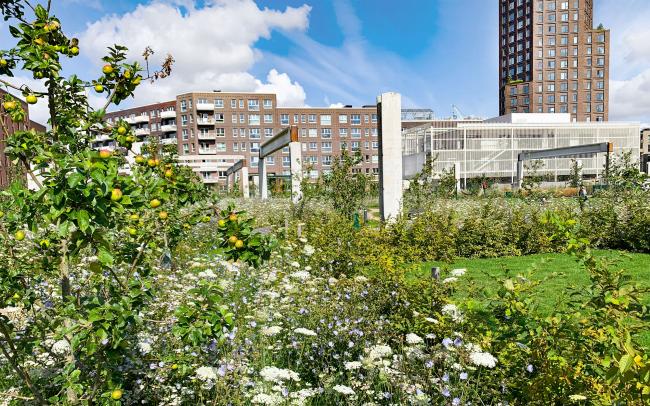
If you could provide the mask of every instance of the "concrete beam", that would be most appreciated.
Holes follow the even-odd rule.
[[[245,160],[241,159],[235,163],[230,167],[227,169],[226,173],[228,176],[235,173],[239,171],[244,167],[246,163]]]
[[[298,142],[298,126],[291,126],[286,128],[266,142],[260,147],[260,151],[259,155],[260,159],[265,157],[285,147],[291,142]]]
[[[612,151],[612,144],[607,142],[602,143],[590,144],[567,147],[558,148],[533,151],[522,151],[518,156],[518,160],[522,161],[555,158],[560,158],[575,157],[583,155],[594,154]]]
[[[403,191],[402,139],[401,134],[401,95],[397,93],[385,93],[377,98],[377,108],[379,119],[379,177],[380,199],[380,213],[382,221],[393,221],[400,215]]]

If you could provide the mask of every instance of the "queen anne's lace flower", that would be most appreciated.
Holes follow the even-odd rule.
[[[386,358],[391,356],[392,354],[392,350],[390,346],[386,345],[377,345],[373,347],[372,347],[369,352],[369,358],[375,360]]]
[[[288,369],[282,369],[272,366],[268,366],[263,368],[260,372],[260,376],[266,381],[279,383],[283,381],[292,380],[297,382],[301,380],[297,372],[295,372]]]
[[[253,404],[270,405],[277,405],[282,404],[284,400],[281,395],[277,394],[267,394],[261,393],[254,396],[251,401]]]
[[[306,256],[310,256],[314,254],[315,250],[313,246],[307,244],[306,246],[305,244],[303,251]]]
[[[195,371],[197,379],[204,381],[212,381],[217,379],[217,369],[213,367],[208,367],[204,366],[199,368]]]
[[[307,336],[317,336],[317,333],[312,330],[304,328],[296,328],[294,331],[295,333]]]
[[[278,326],[270,326],[262,329],[261,332],[263,335],[271,337],[277,335],[282,329],[282,327]]]
[[[448,316],[455,322],[462,322],[463,318],[462,312],[458,309],[456,305],[452,304],[446,304],[441,310],[442,314]]]
[[[418,335],[413,333],[410,333],[406,335],[406,342],[411,345],[415,345],[423,343],[423,339],[419,336]]]
[[[474,365],[487,367],[488,368],[493,368],[496,366],[497,360],[492,354],[485,352],[474,352],[470,354],[470,360]]]
[[[463,269],[456,269],[452,270],[450,274],[454,277],[458,277],[462,276],[466,273],[466,269],[462,268]]]
[[[351,361],[349,362],[345,362],[344,365],[345,369],[348,370],[356,370],[361,368],[362,366],[361,362],[355,361]]]
[[[347,386],[343,385],[335,385],[332,389],[337,392],[344,395],[348,396],[349,395],[355,395],[355,393],[353,389]]]
[[[62,355],[67,353],[70,351],[70,347],[69,343],[65,340],[60,340],[56,342],[55,342],[52,347],[52,353],[59,355]]]

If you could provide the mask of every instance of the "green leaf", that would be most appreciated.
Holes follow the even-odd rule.
[[[622,375],[623,374],[628,371],[631,367],[633,363],[633,357],[628,354],[624,354],[619,361],[619,371]]]
[[[75,188],[82,180],[83,182],[84,177],[82,174],[78,173],[74,173],[67,177],[68,186],[71,188]]]
[[[90,220],[89,215],[87,211],[82,209],[77,212],[77,220],[79,228],[82,232],[86,231],[90,225]]]
[[[98,253],[98,258],[101,263],[105,266],[110,266],[113,264],[114,260],[112,254],[103,247],[100,247]]]

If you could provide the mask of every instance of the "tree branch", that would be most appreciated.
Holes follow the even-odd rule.
[[[20,375],[29,389],[33,394],[39,404],[46,404],[46,403],[40,393],[35,387],[32,381],[30,376],[19,366],[15,358],[16,350],[13,341],[5,323],[0,321],[0,330],[5,338],[5,340],[8,344],[12,353],[11,355],[7,350],[4,345],[0,344],[0,349],[5,357],[9,362],[14,370]]]

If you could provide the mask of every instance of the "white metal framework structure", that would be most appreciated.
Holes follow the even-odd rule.
[[[633,158],[639,156],[639,135],[640,125],[636,123],[594,122],[564,123],[523,123],[484,122],[480,123],[458,124],[456,128],[434,128],[430,124],[403,131],[402,148],[404,156],[404,176],[407,180],[421,169],[428,154],[436,158],[433,169],[437,172],[458,166],[461,179],[485,176],[493,178],[508,179],[514,184],[516,178],[518,154],[524,151],[534,151],[608,142],[613,144],[613,155],[619,155],[626,151],[631,151]],[[540,173],[557,177],[569,175],[571,168],[571,158],[552,158],[543,160],[544,166]],[[606,157],[601,155],[582,158],[583,174],[597,177],[603,174]]]

